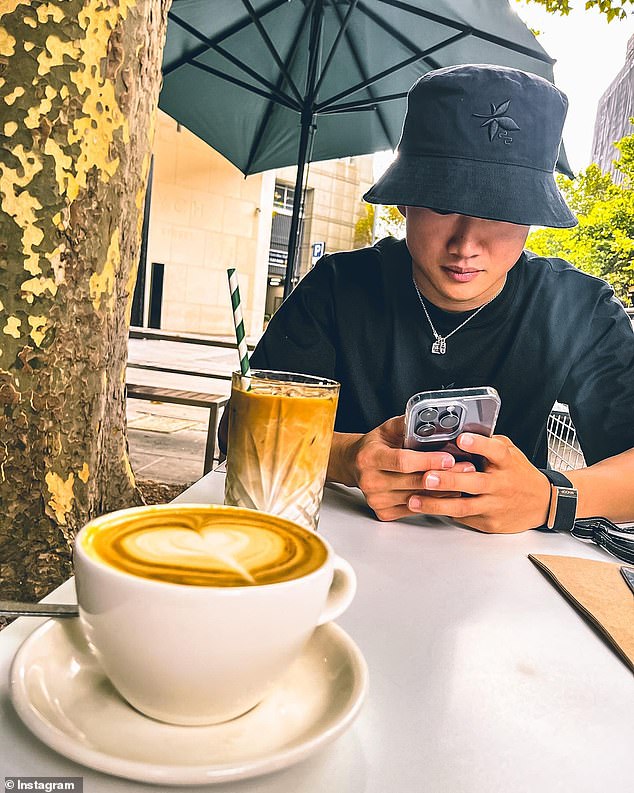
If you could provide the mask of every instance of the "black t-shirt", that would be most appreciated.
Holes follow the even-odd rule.
[[[418,391],[481,386],[495,386],[503,401],[495,433],[506,435],[539,467],[547,466],[546,420],[556,400],[567,403],[588,465],[634,447],[634,332],[626,314],[607,283],[582,272],[561,259],[541,258],[525,251],[509,273],[502,293],[448,340],[446,355],[431,354],[433,336],[412,282],[412,262],[405,242],[387,238],[371,248],[325,256],[276,312],[252,356],[252,367],[301,372],[335,379],[342,383],[335,429],[342,432],[368,432],[389,418],[403,413],[408,398]],[[426,302],[436,330],[445,335],[470,315],[445,312]]]

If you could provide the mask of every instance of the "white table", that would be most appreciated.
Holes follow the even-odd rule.
[[[428,519],[382,524],[371,517],[359,492],[341,487],[327,487],[319,529],[358,572],[358,593],[353,604],[339,622],[364,652],[370,671],[370,693],[358,719],[348,732],[313,758],[285,771],[251,781],[212,787],[218,793],[490,793],[590,793],[625,790],[631,785],[634,742],[634,679],[625,665],[526,557],[528,553],[547,553],[609,560],[609,556],[569,537],[536,532],[492,537]],[[35,739],[17,718],[7,697],[8,665],[21,642],[42,620],[22,617],[0,634],[0,776],[83,776],[85,793],[119,790],[149,790],[147,786],[107,776],[82,767],[58,755]],[[221,502],[223,476],[213,472],[194,484],[178,501]],[[62,603],[75,596],[71,580],[48,598]]]

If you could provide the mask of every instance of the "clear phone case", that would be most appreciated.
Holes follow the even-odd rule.
[[[472,455],[456,447],[455,440],[461,433],[466,432],[489,436],[493,434],[501,403],[499,395],[493,387],[480,387],[451,390],[421,392],[412,396],[406,405],[405,420],[404,448],[427,451],[446,451],[452,454],[456,460],[471,460],[480,468],[482,462],[476,455]]]

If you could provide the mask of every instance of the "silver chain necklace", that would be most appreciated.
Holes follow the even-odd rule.
[[[431,353],[443,355],[447,352],[446,340],[461,329],[469,322],[481,311],[498,297],[502,291],[506,283],[506,277],[500,290],[488,301],[478,308],[457,327],[445,336],[441,336],[435,328],[430,317],[419,289],[413,276],[412,277],[413,284],[435,340],[431,347]]]

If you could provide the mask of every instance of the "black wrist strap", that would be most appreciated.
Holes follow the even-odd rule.
[[[603,517],[594,517],[576,521],[571,535],[578,539],[593,542],[600,546],[617,558],[634,566],[634,525],[617,525]]]
[[[549,510],[545,527],[553,531],[568,532],[574,529],[577,505],[577,491],[570,480],[560,472],[548,469],[539,469],[549,479],[551,486],[551,493]]]
[[[634,566],[634,523],[627,525],[617,525],[603,517],[595,517],[575,520],[577,492],[568,478],[558,472],[548,469],[539,469],[548,478],[551,484],[551,508],[553,507],[553,498],[556,504],[554,527],[548,525],[543,528],[550,528],[556,531],[569,531],[573,537],[583,541],[595,543],[620,560],[630,564]],[[574,495],[565,495],[566,491],[571,491]],[[554,511],[550,509],[549,516]]]

